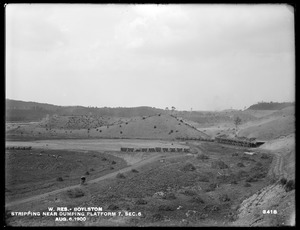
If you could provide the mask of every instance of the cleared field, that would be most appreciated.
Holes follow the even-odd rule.
[[[79,183],[79,178],[85,174],[90,180],[118,170],[146,159],[157,153],[125,153],[119,152],[122,146],[131,147],[186,147],[185,145],[163,141],[143,140],[102,140],[50,140],[30,142],[6,142],[6,146],[32,146],[33,150],[6,150],[6,200],[10,201],[39,194]]]
[[[52,226],[65,225],[90,226],[116,225],[129,226],[201,226],[210,225],[219,226],[226,225],[236,219],[236,211],[239,203],[267,184],[270,179],[267,175],[272,160],[272,156],[264,152],[257,151],[255,155],[248,155],[244,153],[247,149],[221,145],[214,143],[205,143],[193,142],[191,147],[198,149],[198,154],[174,154],[168,153],[160,158],[145,165],[138,166],[129,171],[125,171],[99,183],[93,183],[80,188],[80,198],[71,197],[67,191],[46,198],[41,202],[32,202],[30,207],[35,207],[35,211],[46,211],[48,206],[59,207],[64,206],[70,208],[75,207],[103,207],[105,211],[109,210],[141,212],[143,217],[88,217],[87,221],[74,223],[66,222],[55,222],[53,218],[45,217],[37,218],[23,217],[22,221],[12,217],[10,220],[12,225],[16,226],[20,224]],[[18,210],[26,210],[30,206],[18,206]]]
[[[48,140],[32,141],[34,142],[28,141],[7,141],[5,146],[31,146],[35,148],[56,149],[56,150],[61,149],[81,150],[104,151],[120,151],[120,147],[125,147],[138,148],[143,147],[147,148],[156,147],[166,147],[164,148],[172,147],[181,148],[186,147],[186,145],[175,142],[155,140],[122,139],[75,139],[77,140],[70,139],[65,140]]]
[[[50,191],[72,185],[80,183],[80,177],[85,176],[89,179],[96,178],[120,169],[126,166],[126,162],[122,159],[109,154],[89,151],[83,153],[79,152],[63,150],[55,150],[34,149],[30,150],[6,150],[5,185],[5,193],[6,203],[14,200],[32,196]]]

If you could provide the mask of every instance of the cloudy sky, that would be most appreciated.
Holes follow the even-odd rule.
[[[175,106],[178,110],[204,110],[241,109],[259,101],[294,101],[295,83],[294,9],[286,5],[153,5],[113,5],[35,4],[8,4],[6,8],[6,98],[27,101],[34,101],[60,105],[78,105],[104,107],[133,107],[142,105],[160,108]]]

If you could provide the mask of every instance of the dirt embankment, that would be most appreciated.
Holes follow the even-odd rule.
[[[242,202],[239,212],[239,219],[232,224],[235,226],[272,226],[293,225],[295,222],[295,190],[288,192],[286,192],[283,186],[277,182],[266,187],[256,193]],[[272,165],[269,172],[269,176],[277,178],[286,178],[289,180],[295,178],[295,137],[293,133],[287,136],[268,142],[260,148],[271,151],[275,156],[273,159]],[[267,213],[269,209],[269,213],[264,214],[264,209]],[[276,214],[270,214],[275,211],[278,213]]]

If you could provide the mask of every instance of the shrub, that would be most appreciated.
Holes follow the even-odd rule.
[[[230,201],[230,199],[228,195],[226,194],[224,194],[220,196],[219,199],[221,202],[225,202]]]
[[[216,183],[213,183],[209,184],[209,185],[207,189],[204,190],[207,192],[213,191],[217,188],[217,184]]]
[[[238,153],[233,153],[232,156],[235,157],[233,156],[238,156]]]
[[[102,160],[103,161],[107,161],[107,158],[103,157]]]
[[[87,170],[87,172],[85,172],[85,175],[89,175],[90,174]]]
[[[205,160],[210,158],[208,156],[204,154],[200,154],[199,156],[198,154],[196,158],[200,160]]]
[[[241,162],[240,162],[236,164],[238,165],[236,166],[241,167],[245,167],[245,165]]]
[[[110,169],[111,170],[113,170],[115,168],[111,166]]]
[[[233,180],[232,179],[231,184],[237,184],[239,183],[235,180]]]
[[[221,160],[217,160],[217,161],[212,162],[211,167],[214,168],[224,169],[228,168],[228,165],[226,164]]]
[[[209,204],[207,205],[205,205],[204,210],[208,212],[217,211],[221,210],[220,209],[220,207],[215,205]]]
[[[164,199],[171,200],[177,199],[176,198],[176,197],[174,193],[167,193],[164,197]]]
[[[59,181],[63,181],[63,178],[61,177],[59,177],[55,180]]]
[[[251,187],[251,184],[250,183],[246,183],[245,182],[244,187]]]
[[[257,182],[258,180],[258,179],[252,176],[248,178],[247,177],[246,182]]]
[[[130,170],[134,173],[138,173],[139,171],[135,169]]]
[[[198,177],[198,181],[203,182],[209,182],[209,178],[207,176],[201,175],[199,176]]]
[[[286,192],[287,192],[291,191],[295,189],[295,184],[294,180],[290,180],[286,183],[285,188]]]
[[[162,204],[164,205],[160,205],[158,208],[159,211],[174,211],[177,209],[175,208],[177,207],[168,205]]]
[[[71,198],[76,198],[84,196],[84,192],[80,189],[78,188],[74,188],[76,189],[68,190],[67,193],[68,197]]]
[[[126,178],[124,174],[120,173],[119,172],[116,176],[117,178],[124,179]]]
[[[191,202],[200,203],[204,204],[205,203],[203,199],[199,196],[193,196],[191,200],[189,201]]]
[[[137,205],[143,205],[148,204],[146,203],[148,202],[143,199],[138,199],[136,202]]]
[[[248,177],[249,173],[243,170],[241,170],[237,173],[237,177],[239,178],[243,178]]]
[[[159,221],[161,221],[165,218],[159,213],[157,213],[153,215],[152,218],[154,222]]]
[[[269,159],[270,158],[267,154],[263,154],[261,157],[261,159]]]
[[[264,165],[260,162],[257,162],[255,166],[258,167],[260,167]]]
[[[154,126],[154,129],[156,129],[156,126]]]
[[[283,186],[287,183],[287,179],[286,178],[282,178],[281,177],[280,182]]]
[[[116,164],[116,162],[114,161],[112,161],[111,164]]]
[[[185,191],[181,193],[187,196],[194,196],[198,194],[194,191],[192,190],[187,189],[189,190],[185,190]]]
[[[183,166],[182,171],[187,172],[188,171],[192,171],[196,170],[195,166],[191,163],[187,163]]]
[[[119,208],[119,207],[113,204],[109,205],[107,209],[110,210],[118,210]]]

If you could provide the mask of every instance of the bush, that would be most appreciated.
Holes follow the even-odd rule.
[[[193,164],[189,163],[187,163],[187,165],[186,163],[182,169],[182,171],[187,172],[188,171],[192,171],[196,170],[195,166]]]
[[[84,196],[84,192],[80,189],[78,188],[74,188],[76,189],[68,190],[67,193],[68,197],[71,198],[76,198]]]
[[[230,199],[228,195],[226,194],[224,194],[220,196],[219,199],[221,202],[225,202],[230,201]]]
[[[203,199],[199,196],[193,196],[191,200],[189,201],[191,202],[200,203],[204,204],[205,203]]]
[[[237,174],[237,176],[239,179],[244,178],[249,176],[249,173],[243,170],[240,170]]]
[[[174,193],[167,193],[164,197],[164,199],[171,200],[177,199],[176,198],[176,197]]]
[[[107,158],[103,157],[102,160],[103,161],[107,161]]]
[[[107,209],[110,210],[118,210],[119,208],[119,207],[113,204],[109,205]]]
[[[198,181],[203,182],[209,182],[209,178],[207,176],[201,175],[199,177],[198,175],[198,179],[197,177]]]
[[[116,162],[114,161],[112,161],[111,164],[116,164]]]
[[[213,162],[212,161],[211,167],[214,168],[224,169],[229,168],[227,164],[225,164],[222,160],[218,160]]]
[[[246,183],[245,182],[244,187],[251,187],[251,184],[250,183]]]
[[[236,164],[238,165],[236,166],[241,167],[245,167],[245,165],[241,162],[240,162]]]
[[[237,184],[239,183],[235,180],[233,180],[232,179],[231,184]]]
[[[287,183],[287,179],[285,178],[281,178],[280,181],[281,185],[283,185],[283,186]]]
[[[193,196],[198,194],[194,191],[189,189],[185,190],[181,193],[187,196]]]
[[[110,169],[111,170],[113,170],[115,168],[111,166]]]
[[[154,129],[156,129],[156,126],[154,126]]]
[[[286,192],[287,192],[291,191],[295,189],[295,184],[294,180],[290,180],[286,183],[285,188]]]
[[[248,178],[247,177],[246,182],[257,182],[258,180],[258,179],[252,176]]]
[[[216,206],[217,205],[207,204],[209,205],[205,205],[204,210],[208,212],[210,212],[214,211],[215,212],[220,210],[220,207]]]
[[[136,202],[137,205],[143,205],[148,204],[146,203],[148,202],[143,199],[138,199]]]
[[[135,169],[130,170],[134,173],[138,173],[139,171]]]
[[[159,211],[175,211],[176,209],[176,207],[175,206],[171,206],[163,204],[164,205],[160,205],[158,208]]]
[[[61,177],[59,177],[55,180],[59,181],[63,181],[63,178]]]
[[[95,171],[92,167],[90,170],[91,171]]]
[[[206,155],[202,154],[199,155],[198,154],[196,158],[200,160],[205,160],[210,158]]]
[[[209,184],[209,185],[207,189],[204,190],[207,192],[213,191],[217,188],[217,184],[216,183],[213,183]]]
[[[154,222],[159,221],[165,220],[164,219],[164,217],[159,213],[157,213],[153,215],[152,218]]]
[[[85,172],[85,175],[89,175],[90,174],[87,170],[87,172]]]
[[[235,157],[233,156],[238,156],[238,153],[233,153],[232,156]]]
[[[264,165],[260,162],[257,162],[255,166],[258,167],[262,167]]]
[[[261,159],[269,159],[270,158],[267,154],[263,154],[261,157]]]
[[[119,172],[116,176],[117,178],[124,179],[126,178],[124,174],[120,173]]]

